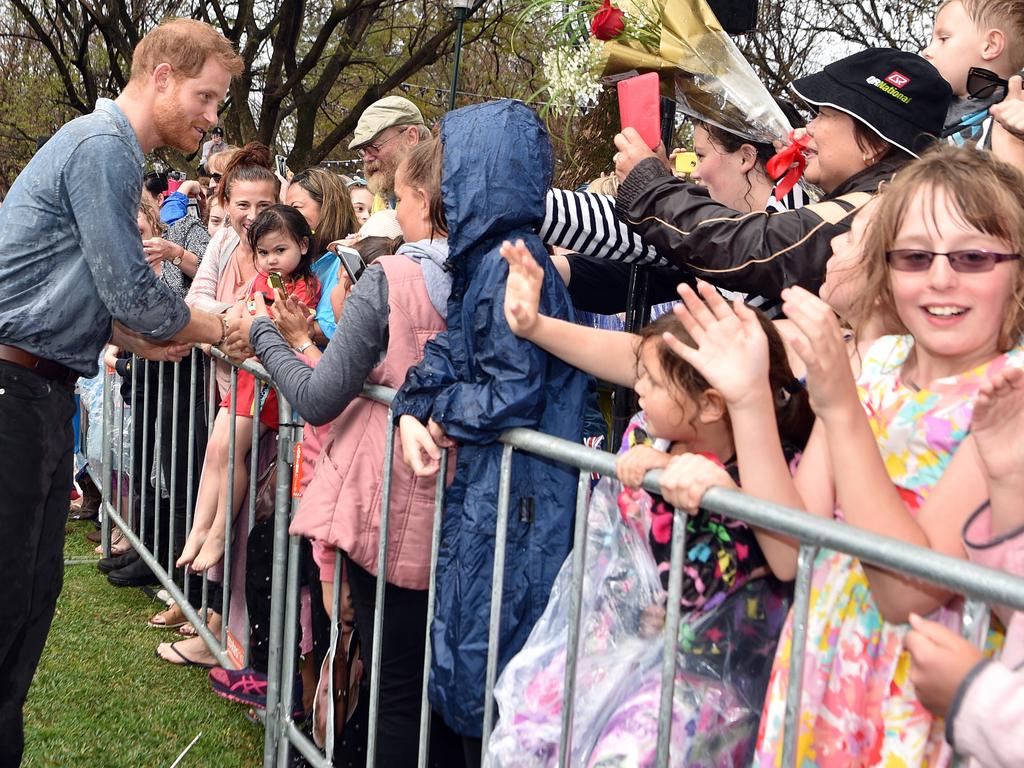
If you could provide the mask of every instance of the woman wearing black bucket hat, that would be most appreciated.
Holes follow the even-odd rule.
[[[848,230],[853,214],[904,164],[912,159],[940,134],[953,92],[937,70],[921,56],[892,49],[868,49],[830,64],[821,72],[796,80],[791,88],[818,113],[807,127],[805,178],[825,192],[821,202],[794,211],[742,213],[714,203],[703,188],[677,180],[631,128],[616,136],[616,172],[623,180],[616,203],[616,214],[664,257],[720,287],[776,298],[783,288],[797,284],[815,293],[823,280],[832,237]]]

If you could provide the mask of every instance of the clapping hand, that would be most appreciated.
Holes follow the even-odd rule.
[[[837,410],[848,408],[860,409],[856,386],[849,364],[849,352],[838,320],[832,308],[817,296],[799,286],[782,290],[783,309],[791,324],[781,331],[786,340],[803,361],[807,370],[807,388],[813,410],[819,416],[825,418]]]
[[[988,377],[979,388],[976,398],[971,423],[971,430],[988,477],[998,481],[1024,474],[1024,380],[1024,370],[1017,368],[1006,368]]]
[[[308,308],[292,296],[288,296],[277,289],[274,307],[274,321],[282,336],[293,348],[297,348],[310,341],[310,326],[315,316]]]

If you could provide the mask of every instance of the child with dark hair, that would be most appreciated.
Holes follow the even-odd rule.
[[[254,220],[248,231],[248,240],[257,272],[246,294],[246,302],[251,303],[256,294],[263,295],[266,304],[292,295],[308,307],[315,307],[319,299],[319,284],[311,270],[312,257],[311,250],[312,233],[306,220],[297,209],[284,205],[275,205],[268,208]],[[244,461],[236,461],[232,475],[228,477],[227,440],[230,422],[230,395],[226,395],[220,405],[204,464],[203,477],[192,529],[177,566],[191,565],[192,571],[203,571],[219,562],[223,556],[225,522],[229,481],[234,483],[234,509],[230,510],[233,518],[246,495],[248,469]],[[269,389],[264,390],[262,400],[257,404],[255,378],[245,371],[238,371],[235,426],[236,445],[248,445],[251,440],[254,418],[259,415],[261,431],[278,428],[278,412],[275,392]],[[271,275],[281,279],[285,291],[271,288]]]

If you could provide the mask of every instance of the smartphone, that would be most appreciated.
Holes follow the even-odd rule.
[[[352,248],[339,245],[336,248],[336,252],[353,285],[356,283],[366,268],[366,265],[358,251]]]
[[[621,128],[631,127],[635,129],[650,149],[655,149],[661,142],[660,95],[660,83],[658,73],[651,72],[618,81],[617,88]]]
[[[692,173],[695,169],[697,165],[697,156],[695,152],[681,152],[675,156],[675,169],[677,173],[688,174]]]
[[[280,273],[272,271],[268,273],[268,283],[272,289],[279,290],[283,295],[285,292],[285,287],[283,279]]]
[[[275,156],[276,170],[277,174],[283,177],[287,177],[287,164],[286,166],[287,157],[279,154]]]

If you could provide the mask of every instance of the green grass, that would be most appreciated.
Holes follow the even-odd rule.
[[[87,768],[133,768],[170,765],[200,731],[202,736],[179,765],[186,767],[240,768],[262,764],[263,729],[246,721],[242,706],[223,700],[211,693],[205,669],[172,666],[154,656],[157,643],[177,638],[172,631],[149,628],[145,621],[161,607],[139,589],[116,589],[91,565],[67,566],[64,585],[45,650],[25,707],[26,745],[23,767],[68,766]],[[83,535],[92,528],[86,523],[69,523],[66,557],[94,556]]]

